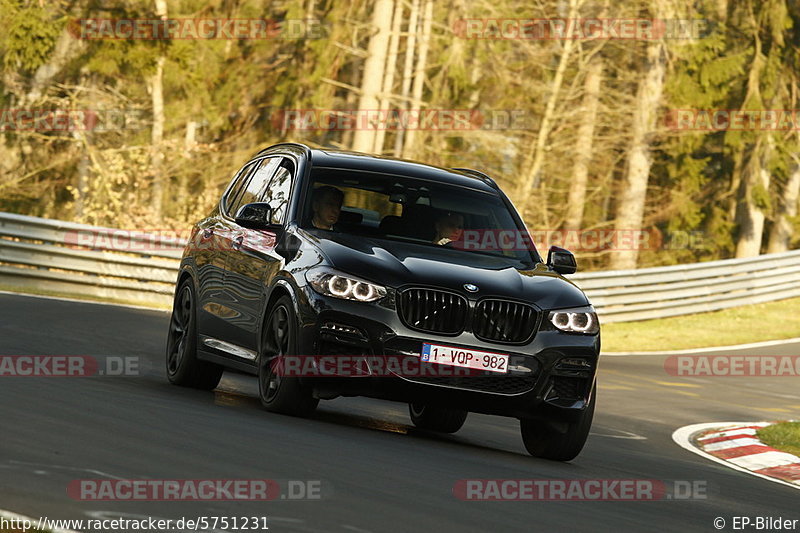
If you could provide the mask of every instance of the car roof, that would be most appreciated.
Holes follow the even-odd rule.
[[[349,151],[328,149],[313,149],[298,143],[284,143],[265,149],[261,153],[282,147],[302,148],[308,155],[312,167],[339,169],[350,169],[363,171],[414,177],[444,183],[467,187],[488,192],[498,193],[498,188],[490,178],[479,172],[467,169],[448,169],[414,161]]]
[[[312,167],[320,167],[342,169],[350,169],[380,173],[401,175],[414,177],[472,188],[489,192],[498,192],[479,174],[473,174],[468,171],[438,167],[414,161],[354,152],[324,149],[311,149],[311,159]]]

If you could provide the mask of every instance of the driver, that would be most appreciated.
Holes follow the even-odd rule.
[[[436,235],[433,241],[434,244],[441,245],[445,245],[450,242],[459,240],[462,236],[464,225],[464,218],[462,214],[451,212],[446,212],[437,217],[435,224]]]
[[[344,197],[344,193],[335,187],[326,185],[316,188],[312,193],[312,212],[313,210],[312,224],[315,228],[332,231],[339,218]]]

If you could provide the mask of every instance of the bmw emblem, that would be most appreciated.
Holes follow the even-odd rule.
[[[474,293],[478,291],[480,289],[476,285],[469,283],[463,285],[464,289],[468,291],[469,292]]]

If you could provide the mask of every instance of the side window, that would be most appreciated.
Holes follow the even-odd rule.
[[[273,175],[265,192],[260,201],[269,203],[272,208],[272,223],[278,224],[282,224],[285,219],[288,206],[292,183],[292,164],[288,159],[284,159],[283,164],[278,167]]]
[[[234,208],[237,204],[237,201],[241,196],[245,184],[255,165],[254,163],[248,163],[236,174],[232,180],[232,184],[222,202],[222,209],[226,215],[233,217],[236,212]]]
[[[240,208],[246,204],[260,201],[259,199],[263,194],[267,187],[271,176],[280,163],[281,158],[276,157],[258,160],[252,163],[251,168],[247,171],[248,176],[243,182],[243,186],[240,192],[230,205],[229,215],[234,217]]]

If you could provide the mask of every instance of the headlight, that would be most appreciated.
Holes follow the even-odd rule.
[[[592,306],[579,308],[558,310],[549,312],[549,320],[551,324],[561,331],[576,333],[593,334],[599,332],[599,322],[596,313]]]
[[[314,290],[323,295],[344,299],[365,302],[370,302],[378,300],[386,296],[387,292],[385,288],[337,271],[327,267],[315,267],[306,272],[306,279]]]

